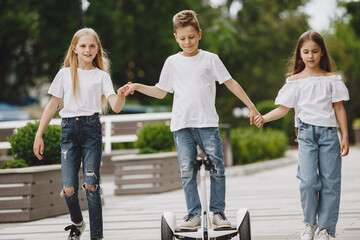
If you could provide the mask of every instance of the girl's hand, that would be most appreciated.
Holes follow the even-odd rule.
[[[253,109],[249,109],[249,111],[250,111],[248,116],[250,119],[250,125],[253,125],[254,121],[254,118],[259,115],[261,114],[256,110],[258,109],[254,108]]]
[[[42,156],[44,152],[44,143],[42,137],[35,137],[33,148],[34,153],[39,160],[42,160]]]
[[[348,155],[349,151],[349,143],[347,138],[343,138],[345,139],[342,139],[341,143],[340,156],[343,157]]]
[[[262,128],[264,123],[264,119],[260,114],[256,116],[255,115],[254,121],[255,125],[259,128]]]
[[[128,82],[128,88],[125,94],[125,96],[128,96],[129,94],[133,95],[136,89],[135,88],[136,84],[132,84],[131,82]]]
[[[129,83],[121,87],[117,90],[117,94],[119,97],[123,97],[127,96],[125,94],[129,87],[128,88]]]

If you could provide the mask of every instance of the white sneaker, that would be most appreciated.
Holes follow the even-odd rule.
[[[200,216],[196,215],[189,213],[191,214],[186,215],[183,219],[183,221],[180,227],[180,229],[186,230],[187,229],[196,229],[201,227],[201,220]]]
[[[318,236],[318,240],[330,240],[330,236],[327,231],[328,230],[324,229],[320,231]]]
[[[317,228],[317,224],[316,226],[312,226],[306,223],[305,222],[305,226],[304,229],[300,235],[300,240],[313,240],[314,238],[315,232]]]
[[[221,212],[218,212],[213,214],[213,218],[212,222],[215,227],[218,228],[230,228],[231,226],[231,225],[230,221],[226,218],[225,214]]]

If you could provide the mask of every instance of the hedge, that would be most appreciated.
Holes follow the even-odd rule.
[[[139,154],[150,153],[162,152],[166,152],[174,150],[175,146],[173,137],[173,133],[171,132],[170,127],[163,122],[153,122],[145,125],[141,127],[137,133],[137,140],[134,145],[139,149]]]
[[[59,164],[61,161],[60,145],[61,137],[61,127],[56,125],[49,125],[46,129],[43,135],[44,146],[45,146],[43,157],[43,160],[39,161],[35,155],[33,151],[33,146],[36,133],[39,126],[39,122],[38,121],[34,123],[30,122],[26,124],[26,126],[17,129],[15,133],[11,137],[7,138],[11,145],[11,152],[15,160],[23,159],[28,166],[44,165],[55,164]],[[23,164],[16,163],[22,166]],[[9,164],[7,167],[11,167]]]
[[[284,131],[269,128],[267,129],[258,129],[255,127],[249,127],[245,128],[236,128],[231,130],[231,143],[233,152],[234,164],[237,165],[252,163],[258,161],[275,158],[282,157],[288,148],[288,137]]]

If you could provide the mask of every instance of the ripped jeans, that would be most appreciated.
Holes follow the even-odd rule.
[[[62,180],[63,188],[73,188],[73,193],[68,196],[62,190],[70,215],[72,223],[81,223],[83,219],[78,196],[79,186],[79,180],[78,175],[81,163],[83,164],[83,171],[84,181],[83,188],[85,189],[88,206],[90,222],[90,232],[91,238],[103,238],[102,202],[100,192],[100,168],[102,153],[102,128],[99,115],[97,113],[91,116],[85,116],[69,118],[63,118],[61,124],[62,129],[61,146],[61,158]],[[94,190],[85,188],[85,184],[96,188]]]
[[[182,183],[183,185],[188,212],[197,215],[201,215],[201,204],[197,187],[197,172],[193,166],[193,160],[195,160],[197,156],[197,144],[201,149],[211,160],[213,164],[213,167],[210,171],[210,204],[209,209],[213,212],[224,212],[225,208],[225,193],[226,189],[225,178],[225,171],[223,159],[222,143],[218,127],[210,127],[208,128],[186,128],[175,131],[174,136],[175,143],[178,155],[178,160],[180,167]]]

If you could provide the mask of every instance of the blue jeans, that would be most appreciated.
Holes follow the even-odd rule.
[[[79,180],[78,175],[81,163],[83,164],[83,171],[84,181],[87,185],[96,187],[94,191],[84,187],[88,204],[90,223],[90,232],[91,238],[103,238],[102,202],[100,192],[100,168],[102,153],[102,127],[100,122],[99,113],[91,116],[87,116],[68,118],[63,118],[61,124],[62,129],[61,148],[61,163],[63,188],[72,187],[74,192],[68,196],[65,194],[65,200],[70,213],[72,222],[76,223],[80,223],[83,219],[78,197],[79,185]]]
[[[193,160],[195,160],[197,156],[197,144],[201,149],[211,160],[213,164],[213,167],[210,171],[210,211],[215,212],[224,212],[225,208],[225,193],[226,189],[225,182],[225,171],[223,159],[222,143],[218,127],[212,127],[210,128],[186,128],[175,131],[174,136],[175,143],[178,155],[178,159],[180,167],[182,183],[183,185],[188,212],[192,214],[199,215],[201,214],[201,204],[197,188],[197,172],[193,166]]]
[[[301,180],[300,189],[301,203],[305,222],[313,226],[317,225],[317,216],[318,218],[319,231],[326,229],[331,236],[335,238],[336,225],[338,220],[340,199],[341,183],[341,166],[340,145],[336,127],[325,127],[315,126],[299,121],[299,131],[298,135],[299,151],[299,160],[297,177]]]

